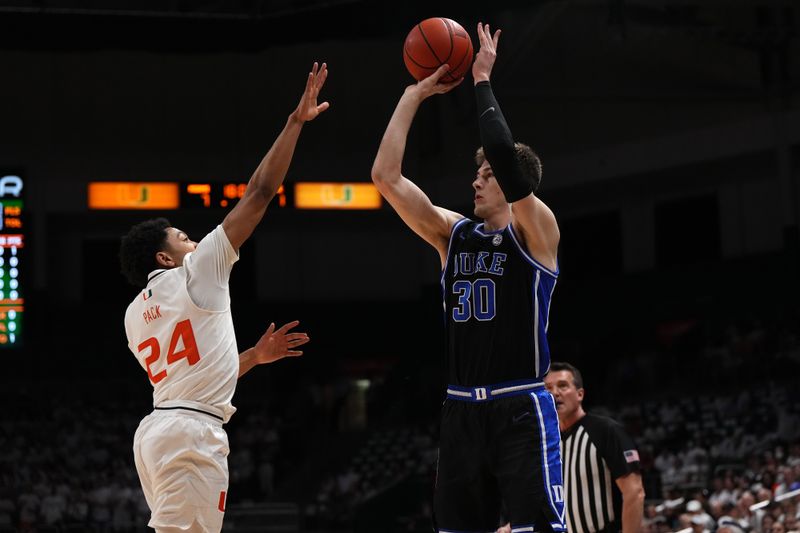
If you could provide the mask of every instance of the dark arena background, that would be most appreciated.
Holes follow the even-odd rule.
[[[554,360],[575,363],[584,373],[587,409],[621,420],[639,445],[646,493],[645,532],[685,531],[698,501],[714,520],[731,516],[744,533],[798,531],[800,450],[800,4],[793,0],[608,0],[473,2],[258,0],[21,0],[0,2],[0,258],[0,532],[147,532],[148,512],[134,468],[131,447],[136,424],[152,409],[151,385],[126,344],[122,315],[136,292],[119,274],[118,239],[138,220],[163,215],[198,240],[221,221],[298,101],[312,61],[327,61],[331,74],[321,96],[332,108],[304,129],[283,189],[242,253],[231,279],[233,313],[240,349],[251,347],[269,323],[298,319],[312,338],[302,357],[255,369],[240,381],[234,402],[239,410],[227,426],[232,450],[225,532],[430,532],[444,350],[438,256],[385,203],[378,209],[350,209],[358,183],[370,184],[370,167],[395,104],[411,78],[403,65],[402,40],[415,23],[435,15],[460,21],[477,45],[476,22],[503,29],[492,83],[516,138],[535,147],[544,162],[540,195],[559,219],[561,276],[554,295],[549,334]],[[470,76],[457,90],[424,101],[410,133],[403,170],[439,205],[471,215],[474,153],[480,142]],[[312,209],[301,207],[299,185],[310,184]],[[156,192],[165,187],[177,195],[158,208]],[[99,194],[90,205],[90,183]]]

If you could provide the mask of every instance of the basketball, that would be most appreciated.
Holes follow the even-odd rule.
[[[470,37],[461,25],[450,19],[438,17],[424,20],[412,28],[405,40],[403,54],[406,67],[412,76],[419,81],[434,73],[438,67],[445,63],[449,64],[450,69],[439,81],[446,83],[456,81],[464,76],[471,65],[473,60],[473,49]]]

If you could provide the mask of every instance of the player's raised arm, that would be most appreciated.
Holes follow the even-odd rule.
[[[555,270],[557,266],[556,260],[559,232],[555,217],[550,209],[534,195],[540,177],[541,169],[533,164],[523,167],[524,162],[520,156],[525,147],[532,154],[530,148],[515,142],[490,85],[490,76],[496,57],[497,44],[502,31],[498,30],[492,35],[489,25],[478,24],[478,33],[480,48],[472,67],[475,86],[481,140],[486,159],[491,167],[491,173],[496,179],[508,202],[512,204],[512,223],[515,230],[520,233],[531,255],[550,269]]]
[[[462,217],[457,213],[433,205],[425,193],[411,181],[402,175],[402,163],[409,129],[421,102],[432,95],[446,93],[459,84],[462,80],[450,83],[439,83],[439,79],[447,73],[448,65],[442,65],[434,74],[407,88],[398,103],[385,132],[372,168],[372,179],[381,193],[410,228],[439,251],[443,265],[446,258],[448,240],[451,228]]]
[[[256,169],[249,181],[243,197],[224,219],[222,225],[231,244],[237,250],[249,237],[265,213],[267,207],[285,178],[303,124],[314,119],[329,107],[329,102],[317,103],[317,97],[327,77],[327,66],[324,62],[320,68],[316,62],[308,76],[304,92],[296,109],[290,115],[284,128]]]

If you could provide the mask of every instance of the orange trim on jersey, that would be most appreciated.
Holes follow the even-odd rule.
[[[218,507],[219,511],[224,512],[225,512],[226,492],[227,491],[220,491],[219,503]]]

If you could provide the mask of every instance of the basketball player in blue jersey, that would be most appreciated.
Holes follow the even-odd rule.
[[[437,250],[441,259],[448,353],[446,370],[449,383],[441,417],[441,436],[434,508],[438,532],[495,532],[503,504],[513,532],[565,532],[559,426],[553,398],[544,388],[543,378],[548,371],[550,358],[546,335],[551,297],[558,276],[557,251],[559,232],[553,212],[534,194],[541,178],[541,163],[529,146],[515,143],[489,83],[500,32],[478,23],[480,49],[472,66],[482,146],[476,157],[478,168],[473,184],[475,221],[433,204],[421,189],[401,173],[407,135],[419,105],[428,97],[450,91],[462,81],[438,83],[449,67],[445,64],[431,76],[405,89],[383,137],[372,171],[373,182],[409,227]]]

